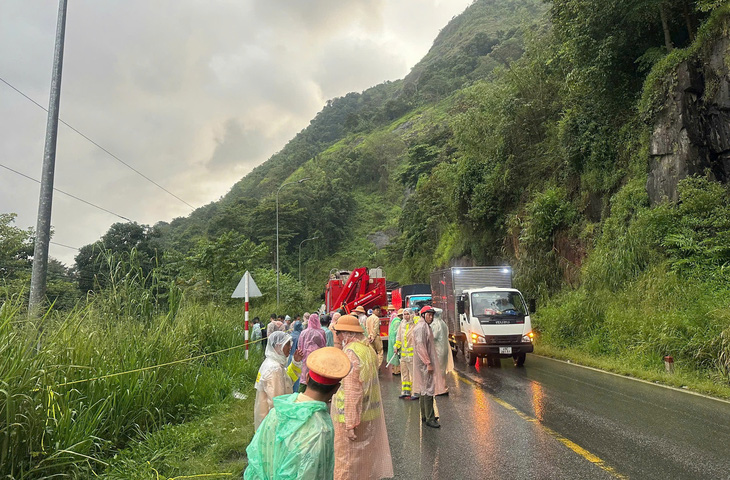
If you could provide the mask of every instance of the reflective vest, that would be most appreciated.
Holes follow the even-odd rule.
[[[395,347],[401,351],[401,360],[405,359],[409,359],[413,357],[413,347],[408,345],[407,336],[410,327],[416,325],[406,322],[404,328],[403,341],[395,341]]]
[[[362,383],[363,397],[361,401],[362,405],[361,422],[372,421],[380,416],[381,399],[378,378],[378,373],[377,358],[370,346],[358,341],[354,341],[347,345],[343,350],[352,350],[358,358],[360,362],[360,382]],[[344,388],[340,387],[334,398],[335,406],[337,413],[335,420],[340,423],[345,423],[345,395]]]

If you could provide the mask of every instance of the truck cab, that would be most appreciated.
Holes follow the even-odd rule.
[[[511,288],[483,287],[465,290],[457,298],[457,307],[460,338],[466,361],[470,365],[475,365],[477,358],[486,357],[488,366],[496,365],[500,358],[513,358],[516,365],[523,366],[527,354],[533,352],[533,336],[528,308],[519,290]]]
[[[423,307],[432,304],[432,298],[430,294],[428,295],[419,294],[417,295],[411,295],[407,297],[405,302],[406,306],[405,308],[409,308],[415,312],[419,312]]]

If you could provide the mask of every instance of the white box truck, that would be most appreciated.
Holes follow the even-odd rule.
[[[533,335],[528,308],[521,293],[512,287],[512,269],[507,266],[481,266],[477,267],[454,267],[438,270],[431,274],[431,283],[433,306],[443,310],[443,318],[449,329],[449,341],[455,354],[461,347],[467,364],[474,366],[479,357],[487,357],[487,366],[497,366],[502,358],[512,358],[517,366],[524,365],[527,353],[533,352]]]

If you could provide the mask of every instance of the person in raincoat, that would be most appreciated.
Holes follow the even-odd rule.
[[[382,340],[380,336],[380,319],[381,307],[376,305],[372,310],[372,314],[366,319],[366,327],[368,336],[368,340],[376,353],[378,360],[378,369],[382,363],[384,355]]]
[[[253,320],[253,324],[251,338],[251,342],[255,345],[257,349],[260,349],[260,345],[262,338],[262,331],[260,323],[259,317],[255,317]]]
[[[254,406],[254,426],[256,430],[267,414],[273,407],[273,401],[275,397],[290,393],[294,382],[299,376],[301,369],[302,351],[294,351],[293,362],[287,367],[287,359],[291,350],[291,336],[283,332],[275,331],[269,336],[265,354],[265,358],[259,370],[255,384],[256,394]]]
[[[434,318],[434,309],[430,306],[424,306],[421,311],[421,320],[410,333],[414,351],[413,363],[414,387],[414,393],[419,394],[421,418],[430,428],[441,428],[436,418],[434,407],[434,396],[438,393],[445,391],[445,380],[438,362],[437,353],[432,330],[430,326]]]
[[[407,399],[411,398],[413,385],[412,381],[413,365],[413,347],[410,341],[410,334],[415,325],[413,321],[413,312],[407,308],[402,313],[403,318],[399,326],[398,332],[396,336],[396,341],[394,345],[394,350],[400,354],[401,365],[401,382],[402,386],[400,398]]]
[[[275,331],[279,330],[277,323],[276,315],[275,314],[271,314],[269,322],[266,328],[267,330],[267,336],[269,336]]]
[[[326,339],[326,346],[330,346],[330,347],[334,346],[334,336],[333,331],[329,328],[331,323],[331,316],[325,313],[320,319],[321,325],[325,333]]]
[[[311,480],[331,480],[334,476],[335,457],[334,440],[334,429],[327,404],[340,386],[340,380],[348,374],[352,367],[347,355],[338,349],[330,347],[317,350],[308,357],[306,364],[309,369],[308,389],[306,393],[298,393],[279,396],[274,399],[274,407],[264,420],[246,449],[248,461],[248,465],[244,473],[244,480],[292,480],[296,479]]]
[[[363,306],[359,305],[349,314],[357,317],[363,329],[363,333],[367,331],[366,325],[367,317],[367,313]]]
[[[400,359],[397,354],[395,348],[396,339],[401,321],[400,315],[402,315],[402,309],[400,309],[398,313],[395,312],[391,315],[389,327],[388,338],[387,360],[391,367],[391,371],[393,375],[400,375]]]
[[[370,345],[357,318],[350,315],[340,317],[335,327],[337,336],[343,346],[343,350],[352,364],[352,372],[342,380],[342,385],[333,400],[331,409],[335,432],[335,471],[334,478],[338,480],[376,480],[393,476],[393,467],[385,421],[378,376],[377,357]]]
[[[451,349],[448,338],[448,327],[441,317],[442,316],[435,313],[433,321],[430,325],[433,334],[440,370],[445,379],[446,374],[454,370],[454,364]],[[436,395],[444,395],[448,394],[448,387],[445,387],[445,391],[436,392]]]
[[[308,370],[306,360],[311,353],[326,346],[326,336],[324,331],[321,326],[318,314],[308,315],[308,326],[301,334],[299,338],[298,347],[303,353],[303,358],[304,364],[302,370],[299,388],[299,392],[305,392],[307,384],[307,376]]]
[[[299,322],[294,324],[293,329],[291,333],[292,343],[291,353],[289,354],[288,363],[291,363],[293,358],[293,353],[297,350],[299,350],[299,344],[300,336],[302,332],[303,325]],[[300,383],[300,379],[298,378],[294,381],[292,394],[298,392]]]

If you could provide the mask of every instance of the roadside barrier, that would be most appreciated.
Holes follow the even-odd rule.
[[[56,384],[56,387],[74,385],[99,380],[144,371],[151,370],[162,367],[182,363],[188,362],[230,351],[260,342],[264,338],[254,341],[250,341],[246,343],[214,352],[209,353],[187,358],[165,363],[151,366],[143,367],[127,371],[114,373],[92,378],[78,380]]]

